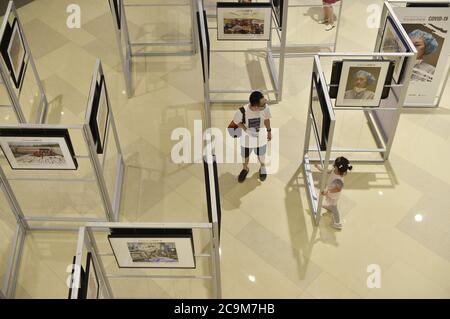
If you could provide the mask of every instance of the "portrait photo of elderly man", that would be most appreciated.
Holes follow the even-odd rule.
[[[413,70],[412,81],[428,82],[432,82],[436,67],[429,63],[425,62],[426,58],[437,51],[439,47],[439,44],[435,37],[432,34],[419,29],[416,29],[408,34],[410,38],[417,50],[417,58],[416,63]]]
[[[363,70],[359,70],[354,73],[350,72],[349,77],[352,77],[352,79],[349,78],[348,82],[350,86],[353,85],[353,88],[345,92],[344,99],[353,99],[366,100],[370,100],[374,99],[375,93],[369,87],[376,84],[377,80],[375,76],[371,73],[367,71]]]

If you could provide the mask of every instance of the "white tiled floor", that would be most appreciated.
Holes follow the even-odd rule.
[[[237,184],[236,176],[241,168],[236,164],[219,165],[223,212],[222,247],[222,277],[224,297],[331,298],[450,297],[450,201],[450,170],[445,168],[450,157],[450,107],[448,86],[445,92],[441,107],[435,110],[404,110],[389,162],[384,165],[358,165],[346,179],[346,189],[341,203],[345,224],[343,232],[336,232],[329,227],[329,218],[325,217],[317,229],[312,223],[299,161],[303,147],[311,65],[311,59],[288,59],[286,65],[284,99],[272,107],[273,127],[280,128],[280,171],[262,184],[257,178],[255,165],[245,184]],[[124,187],[120,217],[121,221],[199,221],[207,219],[202,166],[198,164],[176,165],[171,162],[170,151],[175,142],[170,139],[171,131],[179,126],[193,129],[193,120],[201,119],[203,98],[200,57],[172,57],[136,58],[134,68],[135,96],[128,100],[124,94],[124,83],[107,0],[77,0],[82,10],[82,28],[78,30],[66,28],[66,10],[69,0],[36,0],[18,10],[51,105],[50,123],[79,123],[83,120],[92,72],[97,56],[102,59],[126,164]],[[17,298],[63,298],[67,297],[66,268],[75,252],[76,232],[33,232],[27,236],[18,282]],[[35,186],[14,185],[19,197],[25,201],[26,213],[33,214],[41,207],[49,207],[46,213],[54,215],[72,213],[98,213],[94,194],[88,188],[51,185],[52,196],[39,201],[37,195],[30,196]],[[373,48],[377,29],[366,28],[367,6],[380,0],[345,0],[338,45],[339,51],[363,52]],[[207,297],[209,287],[195,282],[113,281],[116,295],[122,297]],[[254,56],[229,56],[213,59],[214,70],[213,81],[238,89],[250,81],[244,76],[250,69],[253,85],[265,86],[267,81],[256,75],[265,72]],[[143,36],[149,33],[165,38],[189,36],[189,26],[180,11],[173,30],[161,30],[168,13],[130,12],[130,27],[134,35]],[[311,10],[302,20],[290,16],[290,40],[299,41],[296,37],[306,33],[309,23],[318,38],[327,37],[312,20],[317,14]],[[232,117],[235,106],[212,106],[213,126],[225,127]],[[371,264],[380,264],[382,272],[382,289],[368,289],[366,267]],[[347,138],[349,126],[358,132],[364,132],[355,117],[347,116],[336,132]],[[345,140],[360,145],[372,144],[370,136],[364,133]],[[414,222],[414,216],[423,214],[423,223]],[[9,225],[6,232],[12,234],[14,229]],[[108,267],[115,268],[113,261],[108,261]],[[40,188],[44,194],[47,188],[41,184]],[[146,21],[141,27],[139,16]]]

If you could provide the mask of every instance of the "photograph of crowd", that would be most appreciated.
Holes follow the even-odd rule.
[[[129,252],[134,263],[135,262],[144,262],[159,263],[178,262],[178,256],[175,243],[173,242],[168,242],[150,241],[148,242],[128,242],[127,244]]]
[[[268,41],[270,38],[271,30],[272,8],[271,3],[218,3],[217,6],[218,36],[218,40],[263,40]]]

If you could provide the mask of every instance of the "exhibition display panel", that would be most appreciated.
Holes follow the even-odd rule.
[[[415,64],[416,50],[396,16],[391,6],[386,1],[378,34],[375,53],[321,53],[315,56],[314,60],[303,156],[303,168],[308,194],[309,203],[315,223],[319,224],[324,196],[322,192],[326,188],[328,169],[337,156],[344,156],[354,163],[382,163],[388,160],[400,116],[401,110],[406,97],[410,78]],[[361,128],[370,133],[374,143],[367,145],[347,145],[348,141],[355,142],[354,138],[357,121],[350,124],[344,122],[346,113],[360,114]],[[315,170],[311,163],[318,163],[319,167]],[[362,136],[361,130],[357,136]]]
[[[417,61],[414,67],[411,78],[408,92],[404,106],[407,107],[435,107],[439,106],[450,72],[449,71],[450,67],[448,63],[450,52],[450,0],[423,1],[413,0],[389,0],[389,4],[392,5],[394,11],[409,37],[417,49]]]
[[[1,168],[4,172],[3,176],[11,186],[27,221],[34,227],[50,227],[67,223],[79,223],[89,221],[118,221],[124,166],[123,158],[107,91],[101,63],[98,59],[95,67],[84,125],[22,124],[0,126],[0,144],[2,151]],[[30,192],[35,195],[30,197]]]
[[[320,53],[318,57],[324,71],[324,77],[329,89],[327,93],[331,99],[336,118],[336,128],[334,134],[334,144],[331,149],[331,153],[338,153],[349,158],[352,162],[383,162],[388,159],[400,116],[401,110],[405,100],[410,78],[415,61],[416,50],[389,4],[385,3],[384,12],[379,30],[375,53]],[[373,142],[362,145],[344,145],[349,141],[353,141],[356,127],[347,125],[344,121],[345,114],[360,114],[361,123],[359,137],[365,132],[369,132],[367,141],[373,140]],[[404,48],[396,52],[386,52],[391,43],[402,43]],[[388,28],[393,32],[387,33]],[[310,143],[309,139],[306,144]]]
[[[278,27],[276,20],[273,16],[275,8],[268,2],[244,3],[233,2],[207,1],[197,0],[197,26],[202,60],[204,84],[204,97],[208,104],[213,103],[245,103],[248,96],[253,90],[258,90],[270,97],[271,102],[278,103],[282,97],[286,36],[285,27]],[[227,67],[227,74],[216,71],[221,63],[228,60],[233,61],[233,66]],[[288,0],[279,14],[287,24],[287,10]],[[279,42],[278,57],[275,57],[273,46]],[[243,61],[247,63],[242,68],[237,65]],[[237,88],[237,81],[242,84],[242,88]]]
[[[119,293],[121,281],[148,280],[154,283],[160,281],[176,283],[180,285],[194,281],[204,283],[208,293],[201,298],[221,298],[220,253],[220,221],[221,217],[220,198],[217,164],[211,148],[208,146],[203,160],[208,211],[208,222],[179,223],[175,222],[147,223],[89,223],[79,229],[77,248],[72,267],[71,287],[69,291],[69,299],[100,299],[123,298],[128,297]],[[162,298],[158,294],[153,298]]]
[[[4,16],[0,29],[0,73],[1,77],[0,92],[0,111],[1,121],[10,119],[9,113],[12,109],[18,123],[44,123],[47,114],[48,104],[41,80],[40,79],[20,20],[13,1],[10,1]]]
[[[324,195],[320,192],[325,189],[327,180],[327,169],[331,161],[331,152],[333,141],[333,135],[336,119],[331,100],[327,91],[327,86],[321,64],[317,54],[314,58],[311,85],[311,89],[306,128],[305,143],[303,154],[303,173],[305,180],[308,196],[308,200],[316,225],[319,223]],[[312,162],[318,162],[323,171],[318,174],[313,174]],[[311,139],[314,142],[310,144]]]
[[[26,232],[29,227],[25,219],[12,190],[1,169],[0,170],[0,245],[0,295],[4,298],[13,298],[14,294],[18,269]]]
[[[108,0],[109,2],[119,53],[123,67],[127,93],[128,97],[133,96],[133,81],[132,77],[133,61],[134,57],[182,55],[195,55],[197,46],[195,27],[195,0],[182,0],[172,1],[168,3],[163,1],[150,1],[138,3],[122,0]],[[144,36],[141,32],[132,32],[138,29],[137,23],[142,28],[146,28],[152,18],[146,15],[147,12],[156,12],[155,8],[166,8],[168,13],[167,21],[173,21],[171,14],[179,12],[186,13],[183,17],[188,19],[191,25],[190,38],[184,38],[176,37],[174,40],[166,29],[166,34],[158,35],[151,32],[145,32]],[[155,40],[154,36],[162,36],[163,40]],[[127,20],[127,15],[134,17]],[[136,39],[131,38],[135,34]]]
[[[124,162],[108,94],[101,62],[97,59],[91,85],[85,123],[80,125],[17,124],[0,126],[1,149],[4,156],[0,161],[0,188],[9,206],[8,216],[2,219],[0,227],[4,228],[9,217],[8,231],[2,232],[2,244],[10,245],[7,250],[1,249],[2,260],[8,260],[6,267],[2,264],[0,270],[2,274],[1,291],[6,298],[13,298],[22,254],[22,249],[28,233],[38,231],[75,231],[79,226],[91,221],[113,222],[118,221],[124,169]],[[59,193],[59,188],[70,191],[70,197],[66,198]],[[68,206],[71,210],[69,214],[56,214]],[[30,210],[30,202],[34,206],[43,206],[36,212]],[[82,201],[75,201],[77,191],[81,191]],[[7,209],[0,205],[0,213],[4,213]],[[55,202],[63,205],[58,207],[51,207]],[[11,237],[11,229],[15,229],[12,239],[7,237]],[[81,203],[88,206],[75,207]],[[55,198],[49,199],[51,195],[57,194]],[[90,214],[85,212],[90,210],[95,210]],[[94,185],[90,190],[88,185]]]

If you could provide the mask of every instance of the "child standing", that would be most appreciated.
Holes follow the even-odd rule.
[[[333,220],[332,227],[336,229],[341,230],[342,226],[340,215],[337,205],[339,199],[344,185],[344,176],[353,168],[348,159],[344,157],[337,157],[333,165],[333,169],[328,172],[330,174],[328,180],[326,190],[321,193],[325,196],[325,203],[322,207],[332,213]]]

